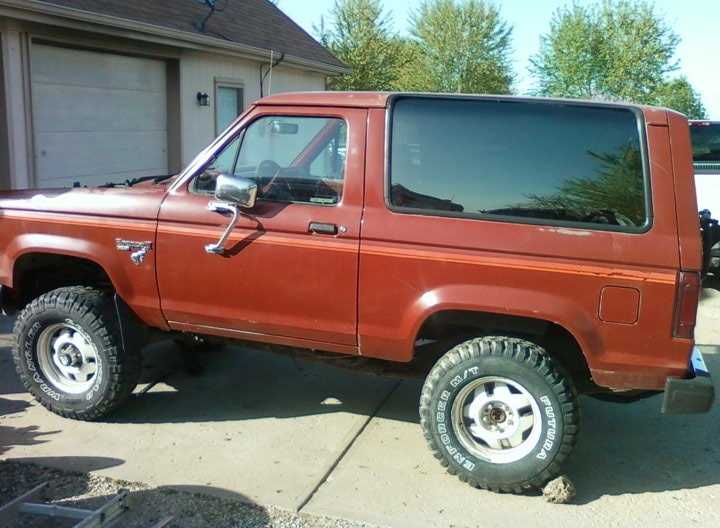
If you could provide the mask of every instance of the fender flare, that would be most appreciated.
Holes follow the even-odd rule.
[[[26,233],[18,236],[9,244],[2,258],[2,268],[7,269],[8,285],[11,288],[15,287],[15,274],[17,262],[24,256],[30,254],[49,254],[79,258],[92,262],[104,270],[116,290],[122,293],[130,283],[129,279],[123,269],[118,266],[107,266],[111,261],[108,248],[95,242],[66,236],[34,233]]]
[[[457,310],[523,317],[553,323],[566,330],[577,342],[589,367],[592,368],[593,360],[604,349],[601,337],[594,331],[595,325],[593,314],[589,314],[583,307],[564,296],[555,295],[519,288],[492,285],[452,284],[424,292],[405,314],[401,328],[410,329],[406,339],[406,349],[413,350],[416,337],[425,321],[434,314],[444,311]],[[467,299],[474,299],[471,304]]]

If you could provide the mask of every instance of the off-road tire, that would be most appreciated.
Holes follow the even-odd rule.
[[[560,474],[562,464],[574,448],[579,428],[579,413],[575,392],[570,382],[560,374],[542,347],[524,340],[502,336],[490,336],[472,339],[456,346],[440,358],[427,376],[420,398],[420,415],[423,432],[433,454],[448,471],[473,487],[499,492],[521,493],[536,488],[540,488]],[[451,410],[454,400],[463,387],[478,379],[494,376],[506,378],[522,385],[538,403],[541,419],[532,427],[542,426],[540,438],[534,449],[518,461],[499,464],[476,456],[462,445],[452,421]]]
[[[141,369],[141,355],[138,349],[124,351],[113,301],[109,294],[92,288],[79,286],[61,288],[42,295],[30,303],[19,315],[14,326],[14,338],[13,357],[16,369],[25,388],[45,407],[54,413],[67,418],[88,421],[100,419],[115,409],[127,399],[137,384]],[[84,332],[95,346],[97,353],[97,371],[93,385],[85,392],[76,395],[64,392],[50,382],[39,366],[36,345],[43,328],[62,322],[70,322]]]

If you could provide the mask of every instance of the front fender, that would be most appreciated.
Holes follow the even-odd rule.
[[[31,254],[47,254],[64,255],[83,259],[93,262],[102,268],[108,275],[118,293],[130,293],[131,284],[124,269],[112,260],[117,258],[116,253],[111,254],[106,246],[88,240],[52,234],[26,233],[17,236],[10,243],[0,257],[0,268],[3,272],[1,276],[7,276],[7,285],[11,288],[15,287],[15,265],[23,256]]]
[[[0,282],[11,288],[16,287],[16,265],[25,256],[33,254],[54,254],[83,259],[92,262],[104,270],[111,282],[115,291],[146,324],[168,330],[167,324],[161,313],[155,271],[154,252],[151,252],[147,259],[139,265],[133,264],[127,252],[120,252],[116,247],[115,239],[121,236],[140,240],[149,239],[154,242],[154,232],[150,238],[148,233],[128,233],[127,229],[115,232],[108,232],[111,228],[91,230],[85,229],[81,235],[73,233],[78,227],[70,222],[64,230],[70,234],[52,233],[21,233],[6,241],[5,249],[0,256]]]

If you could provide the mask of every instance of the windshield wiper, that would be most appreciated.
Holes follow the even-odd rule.
[[[156,176],[154,179],[154,183],[157,184],[172,178],[177,175],[175,174],[168,174],[170,175],[166,175]]]
[[[168,174],[170,175],[150,176],[140,177],[126,180],[125,185],[131,187],[140,183],[148,181],[152,181],[156,184],[160,183],[175,176],[175,174]]]

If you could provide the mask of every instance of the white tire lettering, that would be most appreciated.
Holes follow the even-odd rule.
[[[548,451],[551,451],[555,443],[556,437],[556,428],[557,424],[556,417],[552,402],[548,396],[546,394],[539,399],[544,405],[544,412],[547,419],[547,428],[544,442],[543,442],[541,450],[537,453],[536,458],[542,460],[548,459]]]

